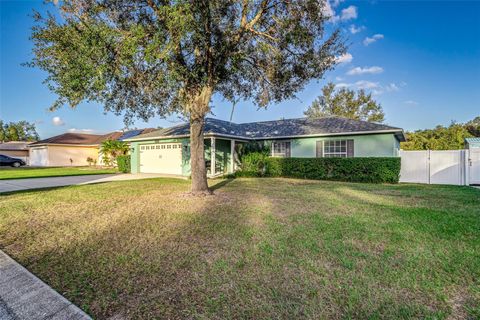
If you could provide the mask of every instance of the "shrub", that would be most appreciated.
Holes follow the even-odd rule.
[[[88,156],[86,160],[90,167],[92,164],[93,164],[95,160],[93,158],[89,157]]]
[[[237,172],[237,176],[252,176],[256,177],[265,176],[266,172],[266,164],[269,158],[267,154],[263,152],[252,152],[243,155],[241,163],[241,170]]]
[[[286,177],[307,179],[326,180],[357,182],[382,183],[398,183],[400,171],[400,158],[395,157],[381,158],[377,157],[353,158],[278,158],[253,156],[247,155],[242,162],[242,169],[236,176],[249,176]]]
[[[131,169],[131,162],[130,155],[119,155],[121,156],[117,156],[116,161],[117,161],[118,169],[121,172],[126,173],[130,173]]]

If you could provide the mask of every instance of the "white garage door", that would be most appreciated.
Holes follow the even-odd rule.
[[[47,147],[41,147],[37,148],[31,148],[29,152],[30,156],[29,166],[48,166],[48,151]]]
[[[180,175],[182,174],[182,145],[178,143],[163,143],[159,144],[144,145],[140,146],[140,172],[145,173],[160,173]]]

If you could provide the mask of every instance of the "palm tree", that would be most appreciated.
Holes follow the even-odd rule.
[[[116,166],[116,158],[120,155],[126,155],[129,150],[128,144],[122,141],[114,140],[104,140],[101,145],[100,151],[103,155],[103,161],[105,165],[110,166]]]

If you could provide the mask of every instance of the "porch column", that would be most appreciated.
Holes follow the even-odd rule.
[[[216,155],[215,138],[213,137],[211,137],[211,151],[210,149],[211,157],[210,156],[211,164],[211,176],[215,176],[216,172],[215,173],[216,163]]]
[[[235,167],[235,159],[234,155],[235,149],[235,140],[231,140],[231,146],[230,150],[231,158],[230,169],[230,173],[234,173]]]

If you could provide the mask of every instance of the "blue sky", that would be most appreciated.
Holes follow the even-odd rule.
[[[308,106],[320,93],[321,87],[329,81],[352,88],[365,88],[371,91],[382,105],[386,114],[386,123],[409,130],[426,128],[441,124],[447,125],[452,120],[463,122],[480,115],[480,2],[412,1],[345,1],[331,0],[332,26],[341,27],[350,44],[348,53],[334,71],[328,72],[323,79],[313,81],[293,100],[274,105],[265,110],[259,110],[247,101],[238,103],[233,118],[234,122],[245,122],[300,117]],[[45,11],[43,1],[0,0],[0,119],[7,121],[27,120],[36,123],[40,137],[44,138],[70,130],[103,133],[124,128],[123,119],[112,114],[104,114],[102,106],[95,104],[82,104],[74,110],[66,107],[52,113],[46,110],[56,98],[42,83],[47,74],[39,70],[25,67],[20,64],[31,59],[30,29],[33,22],[31,15],[33,9]],[[214,117],[229,120],[232,105],[215,96],[212,102]],[[180,121],[176,116],[165,119],[153,119],[146,123],[138,120],[134,126],[139,127],[169,126]]]

